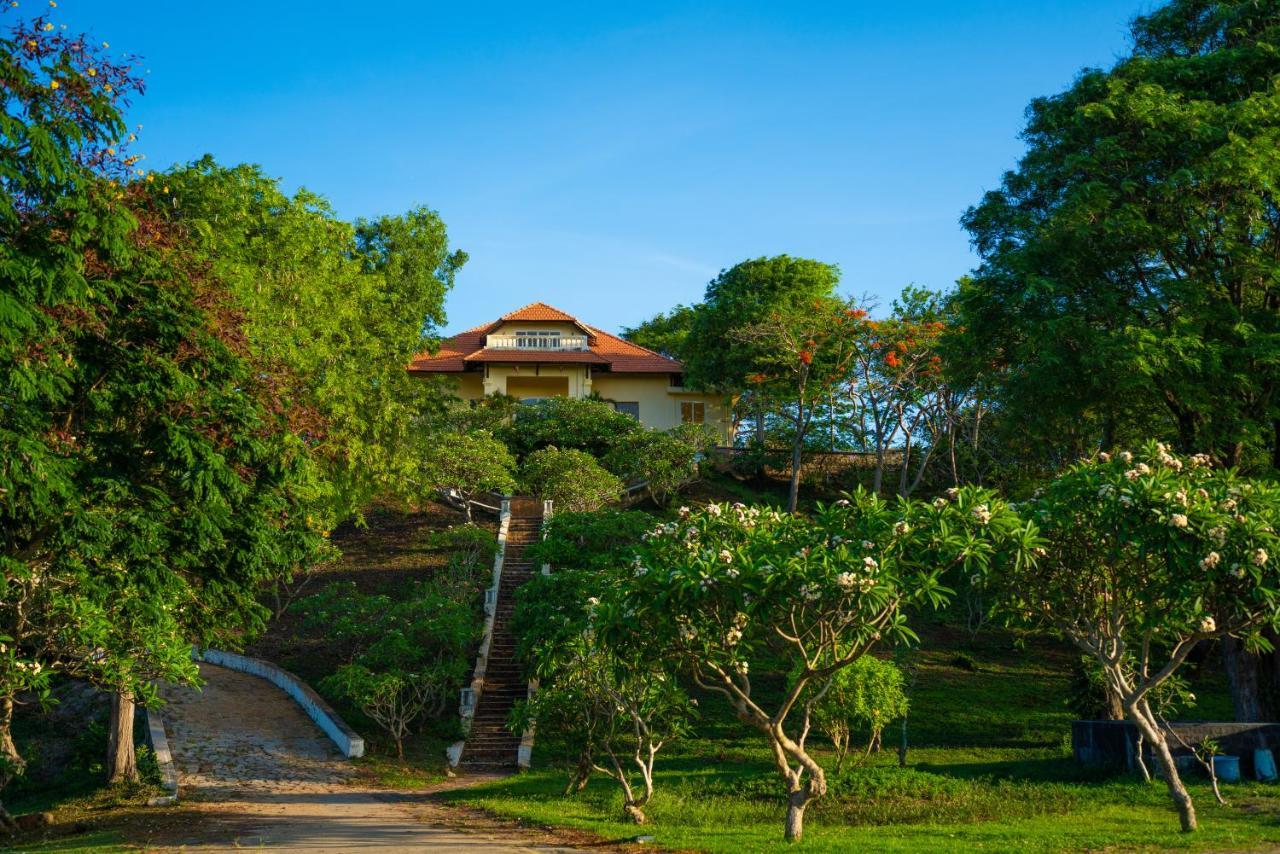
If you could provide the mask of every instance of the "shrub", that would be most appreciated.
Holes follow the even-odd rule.
[[[487,584],[492,562],[497,550],[496,538],[492,531],[478,525],[466,524],[430,532],[423,542],[426,548],[447,553],[446,566],[433,580],[440,591],[455,598],[461,597],[465,600]]]
[[[852,733],[859,730],[868,731],[869,737],[864,758],[880,748],[882,731],[887,724],[907,714],[908,704],[902,673],[895,663],[865,655],[848,667],[834,673],[824,686],[815,686],[816,698],[812,708],[814,722],[832,741],[837,756],[835,770],[838,774],[848,753]]]
[[[635,430],[620,437],[604,461],[607,468],[628,482],[645,482],[647,495],[659,506],[666,506],[674,496],[698,477],[698,456],[713,443],[703,425],[688,424],[669,432],[645,429]]]
[[[595,400],[557,397],[517,407],[513,419],[496,433],[518,457],[523,458],[541,449],[552,447],[584,451],[597,458],[604,458],[620,438],[643,428],[634,417],[615,411],[611,405]]]
[[[423,462],[423,469],[432,489],[456,490],[463,503],[463,510],[467,521],[471,521],[471,501],[477,495],[488,492],[509,493],[515,484],[513,473],[515,461],[505,444],[486,432],[478,430],[464,433],[458,432],[440,434]]]
[[[655,525],[655,517],[640,511],[605,508],[594,511],[575,511],[555,512],[545,525],[542,539],[528,546],[525,553],[534,564],[549,564],[557,571],[569,569],[609,570],[629,561],[643,534]]]
[[[557,508],[574,511],[595,510],[619,498],[624,485],[619,478],[606,470],[588,453],[579,450],[548,447],[531,453],[521,466],[520,479],[525,489],[545,499],[552,500]]]
[[[403,759],[403,741],[413,723],[422,715],[438,716],[461,686],[470,668],[469,654],[480,633],[474,607],[424,584],[415,585],[409,596],[397,602],[384,595],[363,595],[351,583],[333,584],[320,593],[300,601],[297,606],[311,628],[323,628],[330,636],[347,644],[351,652],[349,661],[319,683],[321,690],[335,698],[349,702],[385,730],[395,743],[398,756]]]

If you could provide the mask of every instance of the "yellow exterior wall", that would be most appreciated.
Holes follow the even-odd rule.
[[[485,395],[482,372],[468,372],[451,376],[454,381],[454,393],[464,401],[481,400]]]
[[[581,336],[585,334],[575,324],[561,321],[526,321],[522,322],[505,322],[496,330],[490,333],[491,336],[511,336],[521,331],[558,331],[564,334],[569,334]]]
[[[732,420],[720,397],[671,387],[669,374],[637,374],[631,375],[602,372],[592,378],[592,390],[606,400],[622,402],[639,402],[640,422],[650,428],[667,430],[682,424],[680,405],[681,401],[702,401],[705,406],[705,423],[716,429],[725,443],[731,439]]]
[[[681,424],[680,402],[685,401],[702,401],[705,406],[705,423],[716,429],[723,443],[732,444],[732,416],[722,397],[672,387],[670,374],[618,374],[602,371],[593,375],[582,365],[559,366],[524,364],[489,364],[487,378],[483,370],[454,375],[455,393],[465,401],[479,400],[487,394],[500,393],[521,397],[545,397],[556,395],[584,398],[594,393],[609,401],[639,403],[641,424],[654,429],[668,430]],[[550,379],[553,383],[539,382]]]
[[[589,396],[591,387],[591,380],[585,366],[581,365],[537,365],[530,363],[520,364],[489,364],[483,387],[486,394],[508,393],[508,378],[559,377],[567,380],[567,396],[578,398]],[[528,395],[543,397],[545,394]],[[519,391],[518,383],[515,389]]]

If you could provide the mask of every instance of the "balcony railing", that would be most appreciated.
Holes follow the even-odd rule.
[[[585,351],[589,348],[587,336],[560,335],[556,336],[500,336],[492,335],[487,338],[486,349],[509,350],[564,351]]]

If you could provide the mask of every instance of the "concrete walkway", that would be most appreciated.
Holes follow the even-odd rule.
[[[291,699],[267,680],[203,663],[204,691],[170,687],[163,692],[168,702],[163,712],[181,783],[181,794],[197,818],[188,831],[181,829],[156,850],[217,851],[262,848],[301,852],[380,851],[393,852],[429,850],[487,854],[501,852],[568,852],[572,849],[527,844],[490,835],[464,833],[430,823],[432,812],[441,810],[418,794],[389,792],[360,785],[349,763]]]

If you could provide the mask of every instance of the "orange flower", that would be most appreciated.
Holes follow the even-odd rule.
[[[810,365],[812,363],[813,357],[812,353],[808,350],[800,351],[799,357],[800,361],[806,365]]]
[[[885,361],[888,366],[894,368],[898,367],[901,364],[896,352],[890,351],[886,356]]]

